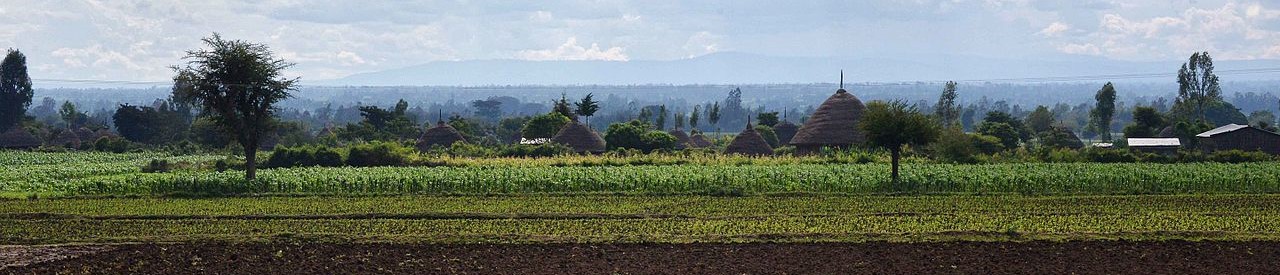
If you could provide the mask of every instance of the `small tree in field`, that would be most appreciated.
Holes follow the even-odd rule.
[[[244,148],[246,160],[246,179],[253,180],[256,176],[256,154],[264,135],[273,129],[275,103],[290,97],[298,79],[285,78],[282,74],[285,69],[294,65],[278,58],[264,45],[238,40],[225,40],[216,33],[202,42],[209,48],[188,51],[185,59],[189,60],[185,67],[175,67],[174,90],[175,98],[186,103],[202,107],[203,113],[219,125]]]
[[[915,106],[908,106],[900,101],[883,102],[878,101],[869,103],[860,126],[865,134],[868,142],[873,145],[884,147],[891,152],[892,180],[896,185],[899,181],[899,163],[902,147],[906,145],[922,145],[934,141],[940,135],[939,124],[933,121],[926,115],[918,111]]]

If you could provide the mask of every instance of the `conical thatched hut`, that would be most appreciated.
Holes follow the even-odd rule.
[[[705,148],[713,146],[713,143],[709,140],[701,133],[695,133],[690,137],[688,142],[689,148]]]
[[[80,137],[76,134],[74,130],[67,129],[62,131],[53,138],[50,143],[53,146],[61,146],[71,148],[79,148],[82,141]]]
[[[38,147],[42,145],[41,140],[20,126],[16,126],[0,134],[0,148],[13,149],[26,149]]]
[[[582,153],[598,153],[606,151],[605,141],[593,130],[580,123],[575,121],[567,124],[551,139],[551,142],[563,144],[572,148],[575,152]]]
[[[773,126],[774,131],[778,138],[779,144],[789,144],[798,131],[799,126],[796,125],[788,121],[783,121]]]
[[[82,143],[89,143],[94,142],[100,137],[97,133],[85,127],[82,127],[75,130],[75,133]]]
[[[676,149],[683,149],[691,147],[690,142],[690,136],[684,132],[678,129],[674,129],[667,132],[676,138]]]
[[[737,154],[755,156],[773,155],[773,149],[767,142],[749,123],[746,128],[736,136],[734,138],[725,149],[725,154]]]
[[[799,129],[789,143],[795,146],[797,154],[809,154],[817,152],[824,147],[831,147],[842,148],[865,142],[865,137],[858,125],[862,118],[866,108],[859,99],[841,87],[836,93],[823,102],[819,107]]]
[[[465,138],[453,127],[441,120],[437,124],[436,126],[426,130],[420,138],[416,147],[421,151],[425,151],[436,145],[447,147],[451,146],[457,142],[466,142]]]

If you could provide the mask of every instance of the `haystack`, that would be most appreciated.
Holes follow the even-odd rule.
[[[553,142],[563,144],[572,148],[575,152],[582,153],[586,152],[591,153],[597,153],[604,152],[606,148],[605,141],[591,129],[580,123],[575,121],[565,125],[551,140]]]
[[[793,138],[796,134],[798,130],[799,126],[796,125],[788,121],[783,121],[773,126],[773,129],[778,138],[779,144],[788,144]]]
[[[426,130],[420,138],[416,147],[421,151],[429,150],[432,147],[438,145],[442,147],[449,147],[458,142],[466,142],[465,138],[453,127],[441,120],[438,122],[436,126]]]
[[[95,142],[100,136],[95,132],[85,127],[82,127],[75,130],[75,133],[82,143]]]
[[[50,143],[53,146],[61,146],[69,148],[79,148],[83,140],[77,135],[75,131],[70,129],[67,129],[62,131],[53,138]]]
[[[820,106],[798,130],[789,143],[795,146],[797,154],[809,154],[818,152],[824,147],[830,147],[843,148],[864,142],[865,138],[858,125],[862,118],[866,108],[859,99],[842,88],[824,102]]]
[[[0,148],[13,149],[26,149],[38,147],[42,145],[41,140],[20,126],[14,126],[0,135]]]
[[[670,134],[676,138],[676,149],[683,149],[691,147],[689,143],[690,143],[690,136],[684,132],[678,129],[674,129],[668,132]]]
[[[749,124],[746,128],[736,136],[734,138],[725,149],[725,154],[735,154],[755,156],[773,155],[773,149],[761,135]]]
[[[690,148],[705,148],[713,146],[713,143],[701,133],[695,133],[691,136],[690,136],[688,144]]]

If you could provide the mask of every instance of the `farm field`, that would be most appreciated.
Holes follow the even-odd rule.
[[[1280,166],[1273,162],[1156,164],[1150,163],[1030,163],[967,165],[923,163],[906,163],[902,182],[894,185],[888,176],[889,166],[881,163],[853,164],[821,164],[821,158],[745,158],[693,159],[701,165],[627,165],[636,159],[621,159],[618,164],[597,166],[582,164],[595,162],[576,158],[577,165],[554,165],[550,160],[528,161],[521,159],[488,160],[460,167],[319,167],[263,169],[256,181],[245,181],[241,171],[215,172],[210,162],[224,157],[206,155],[172,156],[150,153],[111,154],[107,153],[33,153],[3,152],[7,156],[0,163],[0,193],[5,197],[143,196],[218,196],[264,194],[283,195],[362,195],[413,194],[441,195],[548,194],[696,195],[825,194],[848,195],[892,194],[966,194],[1084,195],[1169,194],[1259,194],[1280,193]],[[140,168],[152,159],[162,159],[189,167],[168,172],[143,173]],[[505,163],[526,163],[509,166]]]
[[[611,261],[602,272],[647,273],[645,267],[661,266],[663,272],[766,272],[771,267],[797,266],[875,272],[1082,270],[1062,259],[1090,260],[1097,272],[1145,271],[1178,258],[1183,266],[1164,266],[1170,270],[1220,271],[1238,267],[1215,264],[1230,260],[1255,271],[1266,270],[1268,260],[1280,257],[1280,165],[1270,162],[1237,164],[1219,163],[1150,164],[1044,163],[964,165],[909,162],[904,168],[904,185],[889,184],[886,165],[819,158],[776,158],[696,157],[679,164],[664,156],[570,157],[559,159],[452,159],[442,166],[297,168],[263,169],[257,181],[245,181],[239,171],[215,172],[209,165],[226,157],[210,155],[4,152],[0,174],[0,273],[189,272],[249,272],[207,263],[240,259],[249,264],[236,267],[314,274],[318,268],[359,272],[359,261],[404,272],[413,268],[482,273],[487,268],[541,272],[584,270],[583,264]],[[178,164],[173,171],[146,173],[141,168],[155,158]],[[943,257],[950,259],[907,269],[886,260],[919,261]],[[722,257],[751,257],[761,264],[730,264]],[[707,260],[667,264],[673,256]],[[1013,255],[1058,255],[1020,259]],[[980,261],[967,256],[996,255]],[[463,264],[439,259],[469,259]],[[1163,255],[1159,262],[1142,255]]]

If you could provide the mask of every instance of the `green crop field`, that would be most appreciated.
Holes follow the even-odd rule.
[[[1280,195],[1198,195],[1194,196],[1103,196],[1063,197],[987,196],[856,196],[750,197],[728,198],[697,196],[513,196],[477,197],[395,196],[381,197],[279,197],[195,199],[126,198],[10,200],[0,204],[0,242],[13,244],[87,242],[235,240],[266,240],[280,238],[313,238],[331,240],[422,242],[628,242],[756,241],[983,240],[1059,240],[1112,238],[1139,239],[1275,239],[1280,236]]]
[[[888,178],[889,166],[884,164],[827,164],[781,161],[746,164],[684,165],[556,166],[503,165],[497,161],[483,165],[455,167],[381,167],[291,168],[262,170],[255,181],[244,181],[242,171],[215,172],[202,167],[161,173],[142,173],[140,169],[149,159],[165,159],[174,162],[199,164],[222,158],[218,156],[170,156],[140,153],[122,155],[95,153],[7,153],[0,175],[0,193],[14,198],[32,194],[46,197],[124,195],[162,196],[178,194],[222,195],[271,194],[455,194],[541,194],[730,195],[797,193],[861,195],[895,193],[940,194],[1110,195],[1125,194],[1268,194],[1280,192],[1280,165],[1272,162],[1235,164],[1215,163],[1156,164],[1040,163],[968,165],[913,163],[904,165],[904,180],[894,185]]]

